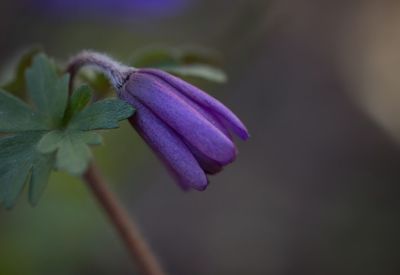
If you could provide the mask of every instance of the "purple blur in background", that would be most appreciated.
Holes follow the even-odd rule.
[[[39,0],[37,1],[32,1],[32,5],[40,11],[42,11],[47,14],[54,12],[57,16],[62,15],[66,16],[73,15],[84,16],[89,13],[92,15],[96,14],[98,16],[114,16],[116,15],[126,17],[143,17],[152,16],[157,17],[170,16],[174,16],[185,11],[196,0],[87,0],[83,1],[77,0]]]

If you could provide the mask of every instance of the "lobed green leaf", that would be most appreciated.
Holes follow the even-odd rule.
[[[69,75],[65,75],[61,77],[58,76],[55,66],[44,54],[39,54],[34,58],[32,66],[26,71],[26,80],[28,92],[37,109],[42,115],[48,119],[52,126],[56,127],[60,125],[62,122],[67,103],[68,93]]]
[[[44,132],[36,131],[38,132],[31,132],[21,133],[0,139],[0,203],[3,203],[6,208],[12,208],[15,203],[25,184],[29,180],[32,191],[31,202],[34,204],[40,196],[40,195],[43,190],[42,188],[37,188],[35,185],[43,186],[47,183],[49,174],[47,171],[52,169],[51,155],[42,155],[36,148],[36,144],[42,136]]]
[[[129,118],[134,112],[134,108],[126,102],[118,99],[105,99],[94,103],[73,117],[68,127],[70,129],[81,130],[86,131],[90,130],[107,129],[117,128],[119,121]]]
[[[4,91],[0,90],[0,132],[18,132],[25,131],[42,130],[46,130],[49,128],[46,124],[42,117],[34,111],[27,105],[19,99],[8,93]]]
[[[36,157],[32,167],[31,176],[29,186],[29,200],[32,206],[36,206],[40,198],[46,187],[50,177],[51,171],[53,170],[55,158],[54,154],[37,154],[37,157]]]
[[[46,154],[56,152],[56,166],[58,169],[66,171],[74,175],[80,175],[85,171],[92,156],[88,145],[96,145],[101,144],[102,141],[101,136],[94,132],[88,132],[73,130],[67,130],[63,131],[59,130],[55,130],[48,133],[42,137],[38,144],[37,148],[41,153]]]
[[[18,98],[0,89],[0,132],[14,134],[0,138],[0,203],[7,208],[13,207],[25,184],[29,183],[29,200],[32,205],[36,205],[47,184],[48,180],[53,169],[61,169],[75,175],[81,175],[86,169],[92,157],[89,145],[96,145],[102,142],[101,136],[91,130],[117,128],[118,122],[131,116],[134,111],[133,107],[124,101],[116,99],[107,99],[88,105],[92,97],[92,90],[87,86],[82,86],[76,90],[68,100],[69,75],[65,75],[60,77],[54,64],[43,54],[39,54],[34,57],[28,56],[26,62],[33,63],[28,70],[25,63],[19,66],[18,79],[24,71],[26,89],[35,108],[35,110]],[[21,84],[19,80],[9,87],[16,87]]]
[[[64,116],[64,122],[66,123],[75,115],[84,109],[90,101],[93,93],[91,88],[87,85],[83,85],[74,91],[74,92],[71,97]]]
[[[15,69],[13,78],[2,86],[3,89],[18,96],[23,97],[25,96],[26,89],[25,76],[25,71],[31,66],[33,59],[38,53],[42,51],[41,46],[33,46],[21,55],[21,56]]]

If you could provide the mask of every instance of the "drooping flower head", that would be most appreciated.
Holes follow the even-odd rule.
[[[117,90],[119,97],[132,105],[136,110],[135,114],[128,120],[155,153],[164,163],[175,178],[180,186],[185,190],[192,188],[199,190],[204,190],[208,184],[207,174],[214,174],[220,172],[224,166],[234,161],[237,154],[237,150],[233,142],[231,133],[235,134],[244,141],[249,137],[247,129],[237,116],[219,101],[192,85],[170,74],[158,69],[136,69],[123,67],[119,64],[107,59],[107,64],[96,64],[95,61],[104,57],[91,55],[85,59],[100,68],[105,69]],[[80,66],[86,62],[76,63]],[[77,71],[72,65],[72,71]]]
[[[203,190],[207,187],[208,181],[206,174],[214,174],[220,172],[224,166],[234,161],[236,157],[237,151],[231,137],[230,130],[244,140],[248,138],[248,133],[242,122],[226,107],[214,98],[192,85],[163,71],[155,69],[139,69],[131,74],[124,85],[120,90],[119,97],[133,105],[138,112],[129,120],[133,126],[154,151],[163,161],[184,189],[193,188],[199,190]]]

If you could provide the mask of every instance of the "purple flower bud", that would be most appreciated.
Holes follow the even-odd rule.
[[[154,69],[134,69],[117,62],[106,55],[90,51],[83,51],[70,60],[67,69],[73,79],[79,69],[84,66],[92,66],[105,73],[117,91],[119,97],[132,105],[137,110],[129,120],[139,134],[165,164],[176,179],[179,185],[185,190],[192,188],[199,190],[204,190],[208,184],[207,174],[214,174],[220,172],[224,166],[234,161],[237,154],[237,150],[232,140],[231,131],[245,141],[249,136],[248,131],[241,121],[225,106],[220,102],[199,89],[180,79],[160,70]]]
[[[131,73],[123,86],[119,91],[119,97],[128,102],[137,110],[134,116],[130,119],[131,123],[145,141],[166,165],[177,180],[180,186],[184,189],[193,188],[199,190],[203,190],[207,187],[208,181],[206,174],[214,174],[220,172],[224,166],[234,161],[237,154],[237,150],[234,144],[229,130],[231,130],[244,140],[249,137],[247,129],[239,119],[225,106],[217,100],[199,89],[180,79],[160,70],[152,69],[140,69]]]

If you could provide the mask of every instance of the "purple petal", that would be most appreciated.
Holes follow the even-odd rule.
[[[139,71],[154,75],[170,84],[170,85],[174,87],[187,97],[196,102],[205,108],[209,110],[218,114],[229,126],[241,139],[245,140],[249,138],[249,133],[244,125],[237,116],[224,105],[220,102],[211,96],[194,86],[170,74],[160,70],[154,69],[140,69]]]
[[[207,110],[206,109],[184,95],[182,95],[179,91],[173,90],[177,92],[175,94],[183,100],[198,112],[212,124],[228,137],[231,141],[232,140],[232,136],[227,127],[224,126],[220,118]]]
[[[177,132],[185,141],[207,157],[221,164],[227,164],[233,161],[236,156],[236,152],[235,147],[231,140],[192,107],[179,97],[176,94],[173,87],[153,75],[137,72],[131,75],[125,87],[125,90],[147,107],[159,118]]]
[[[182,188],[186,190],[190,187],[200,190],[204,190],[207,186],[208,180],[204,172],[191,152],[176,133],[166,125],[146,107],[133,97],[127,93],[119,95],[137,109],[137,111],[134,116],[130,118],[130,122],[145,141],[166,165],[175,177]]]
[[[223,170],[223,165],[209,158],[200,152],[195,148],[194,147],[189,145],[188,147],[202,168],[207,174],[211,174],[212,175],[218,173]]]

